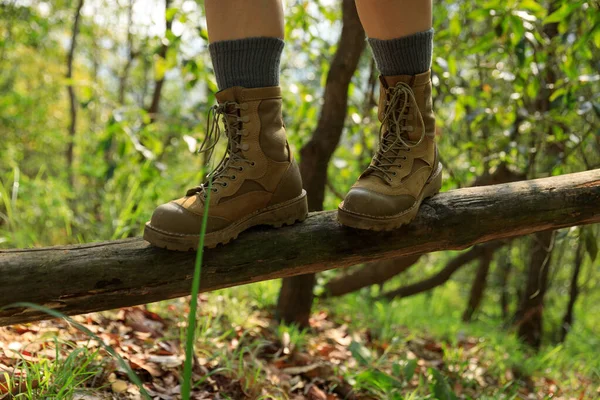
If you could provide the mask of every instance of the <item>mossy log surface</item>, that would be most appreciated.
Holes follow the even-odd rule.
[[[279,229],[257,227],[243,234],[231,244],[206,251],[201,280],[202,292],[260,281],[309,273],[371,261],[438,251],[463,249],[478,243],[566,227],[600,222],[600,169],[584,172],[520,182],[455,190],[440,194],[424,203],[416,219],[409,225],[392,232],[369,232],[342,227],[336,220],[335,211],[312,213],[304,223]],[[32,302],[71,315],[147,303],[186,295],[190,292],[195,253],[178,253],[155,248],[139,238],[116,241],[44,248],[0,250],[0,308],[15,302]],[[46,314],[35,310],[20,308],[0,309],[0,326],[48,318]]]

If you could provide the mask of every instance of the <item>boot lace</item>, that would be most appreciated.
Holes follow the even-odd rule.
[[[398,161],[407,159],[405,152],[410,152],[411,148],[418,146],[423,140],[425,136],[425,124],[412,89],[409,85],[400,81],[397,85],[388,89],[389,100],[385,100],[385,111],[381,122],[379,134],[380,136],[380,143],[379,148],[371,164],[366,171],[370,171],[383,179],[389,184],[397,172],[390,171],[391,167],[398,166]],[[421,127],[421,135],[418,141],[411,141],[406,133],[412,132],[415,128],[410,124],[405,123],[408,119],[411,106],[417,112],[413,113],[418,116],[418,122]],[[387,125],[387,131],[383,131]]]
[[[219,191],[217,186],[227,187],[230,181],[236,179],[235,171],[243,171],[245,164],[253,166],[254,162],[244,157],[241,150],[247,150],[248,144],[241,144],[241,138],[247,136],[247,130],[243,128],[243,123],[248,122],[249,116],[240,117],[238,111],[246,108],[246,104],[241,104],[234,102],[224,102],[210,108],[207,119],[206,137],[199,148],[197,153],[205,153],[206,164],[208,165],[218,143],[223,134],[228,138],[227,148],[217,165],[206,177],[205,183],[188,190],[185,196],[191,196],[197,194],[201,194],[206,199],[208,191],[208,182],[212,181],[211,191],[215,192]],[[225,131],[221,130],[221,121]]]

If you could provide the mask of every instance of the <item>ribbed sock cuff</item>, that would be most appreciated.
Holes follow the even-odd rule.
[[[388,40],[381,40],[372,38],[368,38],[369,43],[378,68],[381,74],[385,76],[404,75],[415,75],[425,72],[431,68],[433,45],[433,38],[434,30],[432,28],[426,31],[413,34],[412,35]]]
[[[218,85],[220,90],[236,86],[241,86],[247,88],[253,88],[273,86],[279,86],[279,71],[281,55],[284,47],[284,41],[278,38],[270,37],[254,37],[235,40],[214,42],[209,45],[209,49]]]

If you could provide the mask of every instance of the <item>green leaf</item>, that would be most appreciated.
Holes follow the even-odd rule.
[[[553,92],[549,98],[550,101],[554,101],[555,100],[559,97],[565,95],[567,92],[568,91],[564,88],[559,88]]]
[[[598,241],[592,229],[588,228],[589,229],[585,229],[585,241],[586,249],[592,260],[593,263],[596,259],[598,251]]]
[[[352,341],[349,347],[352,355],[361,365],[366,366],[370,365],[371,354],[369,350],[356,341]]]
[[[430,368],[430,371],[433,377],[432,390],[435,398],[439,400],[456,400],[458,399],[451,389],[449,385],[444,377],[441,372],[434,368]]]
[[[544,20],[544,24],[555,23],[561,22],[570,16],[573,11],[580,7],[580,2],[565,2],[560,8],[551,14]]]
[[[394,388],[402,388],[402,382],[383,372],[379,370],[375,369],[370,369],[360,373],[357,377],[357,381],[374,386],[382,390],[387,391]]]
[[[545,8],[536,1],[534,0],[524,0],[520,2],[519,7],[525,9],[529,10],[533,12],[539,16],[543,16],[546,12]]]
[[[597,116],[600,118],[600,103],[593,103],[593,108]]]
[[[179,11],[178,8],[174,7],[170,7],[170,8],[166,10],[166,20],[168,21],[172,21],[177,12]]]
[[[408,361],[404,369],[404,378],[406,381],[410,381],[413,377],[416,370],[417,365],[417,361],[413,359],[412,360],[408,360]]]
[[[493,31],[491,31],[479,38],[475,45],[468,49],[468,54],[474,54],[487,51],[495,44],[495,39],[496,33]]]
[[[168,61],[163,58],[159,56],[155,56],[154,59],[154,77],[155,81],[159,81],[159,80],[163,79],[164,76],[168,68],[167,62]]]
[[[402,373],[400,365],[398,363],[394,363],[392,366],[392,370],[393,376],[400,377]]]

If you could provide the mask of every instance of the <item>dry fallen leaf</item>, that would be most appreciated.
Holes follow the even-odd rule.
[[[114,393],[121,393],[126,391],[128,387],[128,383],[122,380],[116,380],[111,384],[111,388]]]
[[[308,391],[307,396],[308,400],[327,400],[327,397],[325,393],[315,385],[312,385]]]
[[[174,356],[167,356],[149,355],[147,361],[153,363],[160,364],[166,368],[173,368],[179,366],[183,364],[183,360],[178,356],[172,355]]]

